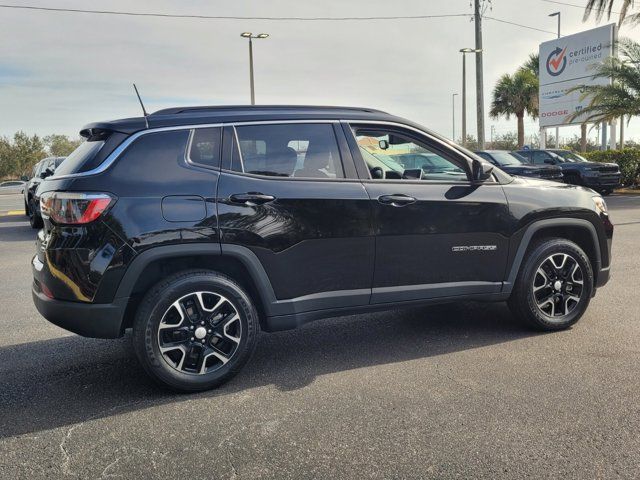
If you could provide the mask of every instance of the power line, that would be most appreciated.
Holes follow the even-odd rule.
[[[187,14],[170,14],[146,12],[137,12],[106,10],[99,10],[64,8],[32,6],[26,5],[0,4],[0,8],[39,11],[62,13],[75,13],[109,15],[143,17],[213,20],[250,20],[273,21],[365,21],[388,20],[412,20],[442,18],[463,17],[472,18],[473,14],[462,13],[458,14],[422,15],[388,16],[346,17],[292,17],[277,16],[271,17],[249,16],[231,16],[209,15]],[[488,19],[507,24],[541,32],[554,34],[556,33],[534,27],[492,17],[483,17]]]
[[[482,17],[484,18],[498,22],[512,25],[528,29],[545,33],[550,33],[548,34],[556,35],[557,32],[554,32],[525,25],[505,20],[498,19],[494,17],[486,16]]]
[[[455,14],[425,15],[389,16],[347,17],[283,17],[277,16],[271,17],[249,16],[231,16],[209,15],[185,14],[172,14],[141,12],[136,12],[105,10],[98,10],[63,8],[30,6],[7,4],[0,4],[0,8],[29,10],[68,13],[76,13],[110,15],[148,17],[215,20],[251,20],[274,21],[361,21],[384,20],[405,20],[438,18],[457,17],[471,17],[474,15],[465,13]]]
[[[556,4],[566,6],[577,8],[578,8],[584,11],[586,7],[582,5],[578,5],[561,1],[553,0],[540,0],[547,3],[549,3]],[[620,14],[620,12],[612,11],[610,12],[613,14]]]

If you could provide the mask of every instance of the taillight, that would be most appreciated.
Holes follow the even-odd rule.
[[[50,192],[46,192],[40,197],[41,215],[50,219],[54,222],[60,224],[85,224],[93,221],[100,217],[116,200],[113,196],[103,193]]]

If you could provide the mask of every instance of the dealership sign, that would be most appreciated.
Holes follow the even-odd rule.
[[[540,127],[576,124],[582,123],[580,117],[570,122],[567,117],[581,110],[589,104],[589,98],[582,98],[582,92],[569,90],[587,85],[605,85],[611,81],[606,78],[593,79],[596,67],[604,60],[615,54],[615,43],[617,32],[615,24],[611,24],[540,44],[539,52],[540,87],[539,92],[539,113]]]

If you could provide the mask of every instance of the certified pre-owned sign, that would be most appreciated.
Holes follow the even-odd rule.
[[[568,121],[567,117],[583,109],[589,102],[588,98],[582,99],[581,91],[570,91],[576,87],[609,83],[609,79],[593,79],[594,68],[606,58],[613,55],[617,31],[614,23],[541,44],[539,52],[540,64],[540,89],[539,93],[540,121],[540,127],[563,125],[571,123],[581,123],[579,118],[572,122]]]

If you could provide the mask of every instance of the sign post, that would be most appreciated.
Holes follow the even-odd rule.
[[[547,127],[581,124],[585,121],[579,117],[569,121],[568,117],[584,109],[590,102],[589,98],[582,99],[583,90],[569,91],[575,88],[586,86],[610,84],[611,78],[593,78],[596,66],[606,59],[615,55],[615,43],[617,39],[617,29],[615,23],[604,26],[560,38],[540,44],[539,51],[539,119],[541,148],[544,148],[544,132]]]

